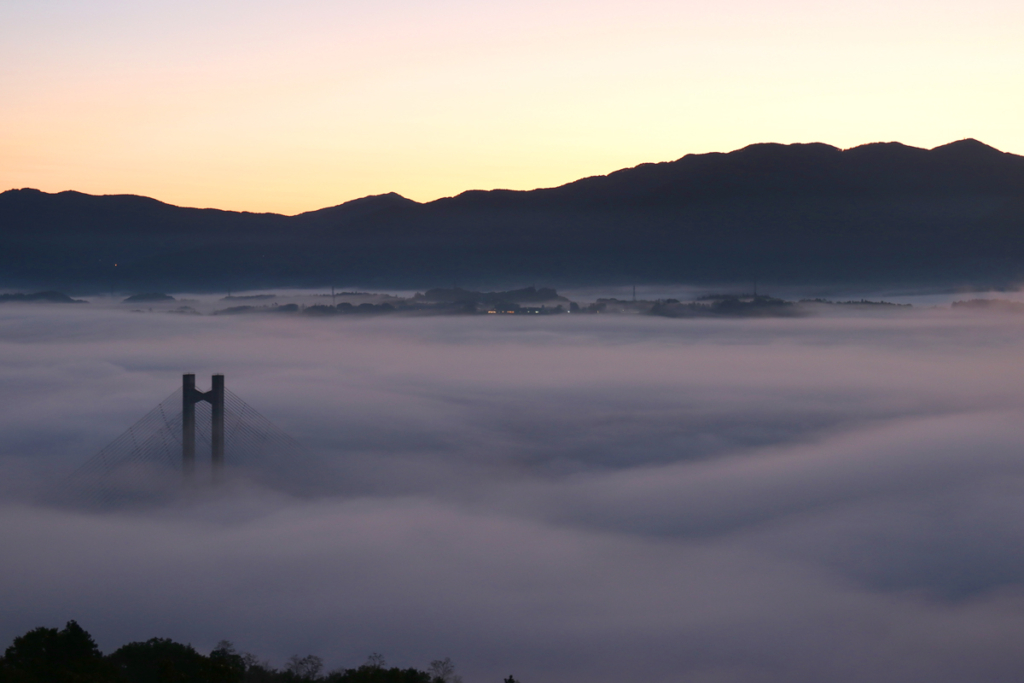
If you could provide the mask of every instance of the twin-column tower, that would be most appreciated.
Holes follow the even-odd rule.
[[[212,389],[207,392],[198,391],[195,387],[195,374],[183,374],[182,433],[182,470],[186,481],[194,481],[195,471],[195,404],[204,400],[212,405],[211,469],[213,482],[218,483],[222,480],[224,465],[224,439],[225,387],[223,375],[212,375]]]

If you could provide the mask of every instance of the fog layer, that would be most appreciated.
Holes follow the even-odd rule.
[[[527,683],[641,681],[753,682],[1018,680],[1024,661],[1024,461],[1022,447],[1024,321],[1015,317],[930,311],[774,320],[688,320],[596,316],[332,319],[226,318],[21,306],[0,310],[0,549],[0,639],[5,643],[29,628],[77,619],[107,651],[131,640],[167,636],[207,650],[223,637],[280,665],[290,654],[319,654],[332,666],[355,666],[376,650],[403,667],[450,655],[467,681],[500,681],[510,673]],[[283,481],[310,472],[308,489],[229,483],[221,493],[148,509],[87,511],[45,506],[34,501],[179,386],[182,372],[195,372],[203,390],[214,372],[225,373],[227,386],[309,449],[309,459],[278,463]]]

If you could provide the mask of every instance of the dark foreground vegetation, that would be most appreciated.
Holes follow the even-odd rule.
[[[314,655],[291,657],[283,669],[278,669],[250,654],[237,652],[230,642],[222,641],[208,656],[197,652],[192,646],[161,638],[129,643],[106,655],[102,654],[91,636],[73,620],[62,629],[39,627],[15,638],[0,660],[0,683],[297,683],[304,682],[341,683],[462,683],[451,660],[447,658],[431,662],[427,670],[388,668],[383,657],[375,652],[362,666],[325,672],[322,659]],[[520,683],[509,675],[504,683]]]

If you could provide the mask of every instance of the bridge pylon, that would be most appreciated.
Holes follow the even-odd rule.
[[[219,374],[212,376],[212,389],[206,393],[195,389],[195,374],[183,374],[182,408],[182,474],[187,483],[195,480],[195,404],[202,401],[208,402],[212,408],[211,449],[211,468],[213,484],[219,483],[223,480],[224,458],[224,441],[225,389],[224,376]]]

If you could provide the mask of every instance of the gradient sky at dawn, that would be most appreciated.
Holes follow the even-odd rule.
[[[1020,38],[1024,7],[1018,0],[870,0],[856,3],[806,0],[691,2],[599,0],[496,1],[440,0],[315,1],[165,0],[143,3],[120,0],[5,0],[0,9],[0,190],[29,186],[52,192],[71,189],[98,194],[138,193],[181,205],[296,213],[392,190],[421,202],[475,188],[550,186],[644,162],[675,159],[687,153],[730,150],[756,142],[826,142],[843,147],[890,139],[927,148],[969,136],[1013,153],[1024,153],[1024,52]]]

